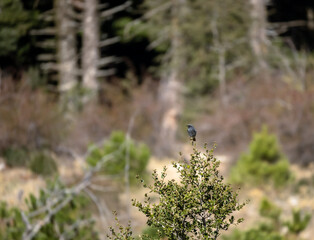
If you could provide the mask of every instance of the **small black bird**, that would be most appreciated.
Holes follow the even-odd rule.
[[[197,132],[194,127],[190,124],[189,125],[188,123],[187,128],[188,126],[187,131],[189,135],[193,141],[196,141],[196,137],[195,139]]]

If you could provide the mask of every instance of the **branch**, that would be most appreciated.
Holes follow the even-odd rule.
[[[72,200],[74,196],[78,194],[87,188],[91,183],[91,178],[95,172],[99,171],[104,163],[112,159],[116,152],[120,151],[120,149],[117,151],[112,153],[105,156],[97,163],[95,167],[91,168],[88,172],[86,172],[82,181],[75,186],[71,188],[62,190],[62,191],[58,190],[50,199],[47,199],[47,204],[40,209],[30,213],[29,216],[33,217],[48,211],[48,214],[42,220],[38,220],[34,225],[30,224],[27,217],[23,220],[27,227],[27,228],[23,234],[23,240],[29,240],[33,239],[40,230],[44,226],[50,222],[51,218],[59,212],[63,208]],[[54,208],[51,207],[57,204]],[[27,229],[31,229],[30,231]]]
[[[36,41],[35,46],[41,48],[46,48],[55,49],[56,47],[56,42],[53,40],[47,40],[45,41],[37,42]]]
[[[57,63],[51,62],[49,63],[44,63],[40,64],[40,68],[44,71],[58,71],[59,69],[59,67]]]
[[[95,204],[97,208],[100,215],[101,220],[103,224],[107,227],[109,227],[109,225],[107,219],[106,219],[104,210],[102,205],[98,199],[90,190],[86,189],[84,189],[84,191],[90,198]]]
[[[108,7],[108,4],[106,3],[102,3],[104,4],[99,4],[98,6],[98,10],[101,10],[99,11],[103,10],[103,9]]]
[[[74,1],[72,0],[71,3],[72,6],[78,10],[82,11],[83,9],[84,11],[84,3],[80,1]]]
[[[97,71],[97,77],[107,77],[115,74],[116,70],[116,69],[111,68],[113,69],[101,70]]]
[[[168,2],[167,2],[161,5],[160,6],[153,9],[149,11],[143,15],[142,19],[148,19],[155,15],[156,14],[163,10],[165,10],[171,7],[173,3],[170,1]]]
[[[56,58],[57,57],[53,54],[40,54],[37,56],[37,60],[40,61],[54,61]]]
[[[129,122],[129,123],[126,136],[126,153],[125,160],[126,162],[124,172],[125,181],[126,195],[127,198],[130,198],[130,181],[129,177],[130,165],[130,146],[131,132],[133,128],[135,119],[138,114],[139,110],[137,109],[133,114]],[[128,204],[127,209],[127,215],[129,222],[131,219],[131,217],[130,204]]]
[[[114,38],[109,38],[102,41],[100,41],[99,46],[100,47],[102,48],[103,47],[114,44],[120,41],[120,37],[112,37]]]
[[[35,30],[31,30],[30,33],[32,35],[56,35],[57,32],[56,28],[44,28],[46,29]]]
[[[54,16],[55,12],[53,9],[51,10],[49,10],[41,14],[40,13],[39,19],[44,21],[51,22],[55,20]]]
[[[121,58],[113,57],[107,57],[100,59],[97,64],[99,66],[97,67],[102,67],[108,65],[110,63],[117,62],[121,62]]]
[[[115,14],[124,10],[130,6],[131,6],[132,2],[130,1],[128,1],[123,4],[108,10],[106,10],[100,13],[100,17],[102,18],[106,18]]]
[[[60,235],[59,240],[66,240],[66,238],[67,234],[71,233],[74,230],[80,227],[90,224],[93,221],[90,219],[86,220],[78,220],[68,228],[70,229]]]

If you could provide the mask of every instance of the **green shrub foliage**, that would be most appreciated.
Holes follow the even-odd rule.
[[[166,181],[166,174],[167,168],[165,167],[160,176],[154,171],[152,175],[153,181],[153,185],[146,185],[142,179],[143,186],[149,190],[149,194],[145,194],[145,201],[142,203],[136,200],[132,200],[134,206],[148,217],[147,225],[162,230],[165,236],[169,239],[217,239],[221,232],[228,229],[230,225],[240,223],[243,219],[234,220],[233,212],[240,210],[245,204],[239,204],[237,198],[237,194],[232,190],[231,186],[223,182],[223,178],[219,173],[218,168],[220,163],[213,155],[213,149],[209,151],[205,145],[205,154],[195,149],[191,156],[189,163],[183,162],[173,164],[180,176],[178,181],[172,180]],[[158,196],[158,201],[153,203],[150,197],[153,194]]]
[[[294,240],[299,239],[298,234],[304,230],[308,225],[311,218],[311,214],[306,214],[303,218],[300,210],[293,210],[292,217],[292,221],[282,221],[280,217],[282,210],[272,202],[265,198],[261,201],[260,208],[260,213],[261,217],[263,217],[268,221],[258,223],[253,228],[243,231],[235,230],[229,235],[223,236],[223,240],[265,240],[263,239],[272,240],[286,240],[284,239]],[[284,226],[288,226],[288,232],[284,234],[281,230]]]
[[[264,198],[261,202],[259,212],[261,216],[266,217],[277,220],[278,219],[279,219],[281,213],[281,209],[268,200],[269,199]]]
[[[277,186],[284,186],[293,178],[289,169],[289,162],[282,153],[279,148],[277,140],[275,135],[269,134],[267,129],[265,126],[262,131],[258,133],[254,134],[253,139],[251,143],[249,148],[249,152],[242,155],[235,166],[231,171],[231,174],[230,178],[231,182],[239,184],[263,184],[272,182]]]
[[[99,238],[97,233],[94,227],[94,223],[84,209],[88,203],[88,199],[82,195],[75,195],[72,200],[53,216],[51,217],[49,222],[40,229],[38,233],[34,236],[33,240],[55,240],[64,239],[81,240],[92,239],[98,240]],[[16,207],[10,207],[4,202],[0,202],[0,239],[7,240],[12,240],[23,239],[22,236],[26,229],[26,227],[22,217],[22,210]],[[47,204],[52,194],[62,190],[64,187],[57,182],[55,182],[48,185],[47,189],[41,190],[39,196],[37,197],[31,194],[26,200],[27,209],[24,212],[29,219],[31,224],[35,223],[49,214],[49,210],[41,211]],[[51,203],[51,209],[54,209],[58,204]],[[36,211],[37,215],[33,216]]]
[[[57,173],[58,170],[57,165],[55,161],[48,153],[42,152],[36,152],[32,154],[30,160],[30,164],[29,166],[32,171],[33,172],[40,175],[45,176],[50,176],[56,173]]]
[[[22,167],[26,166],[29,161],[29,158],[28,151],[23,148],[11,147],[8,148],[4,150],[3,150],[2,154],[4,158],[6,165],[10,167]]]
[[[126,163],[126,159],[129,158],[130,166],[130,178],[131,182],[135,179],[136,175],[143,175],[149,160],[150,155],[150,151],[148,147],[144,144],[137,144],[132,141],[127,139],[125,133],[118,131],[112,133],[109,140],[101,147],[93,147],[90,154],[87,159],[87,161],[91,166],[95,166],[103,157],[112,154],[113,156],[112,160],[108,161],[103,164],[103,170],[105,174],[109,174],[113,175],[122,174],[124,170]]]
[[[273,227],[269,224],[261,224],[255,228],[250,229],[246,231],[235,230],[231,235],[227,236],[223,236],[223,240],[272,240],[284,240],[286,239],[277,232],[274,232],[274,231]]]
[[[298,235],[301,232],[307,227],[311,219],[311,214],[308,213],[303,216],[301,212],[301,210],[298,210],[294,209],[293,212],[292,216],[292,220],[288,221],[287,221],[283,224],[286,225],[291,233],[294,234]]]

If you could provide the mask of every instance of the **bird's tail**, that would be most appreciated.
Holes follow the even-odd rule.
[[[194,136],[192,140],[195,141],[196,141],[196,138]]]

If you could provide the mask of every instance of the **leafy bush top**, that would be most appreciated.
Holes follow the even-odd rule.
[[[232,190],[231,186],[223,182],[223,178],[219,173],[218,168],[220,163],[213,155],[213,149],[209,151],[205,145],[205,153],[202,153],[195,148],[189,163],[182,162],[173,164],[180,176],[179,183],[174,180],[166,181],[166,166],[159,177],[155,170],[152,175],[153,179],[153,184],[149,186],[143,183],[144,187],[149,189],[149,193],[153,193],[158,195],[158,203],[152,203],[150,196],[146,193],[144,204],[134,199],[132,204],[146,215],[148,225],[162,230],[163,234],[170,239],[217,239],[222,230],[227,230],[231,224],[241,223],[242,219],[234,220],[233,212],[240,210],[245,204],[238,204],[237,194]]]

